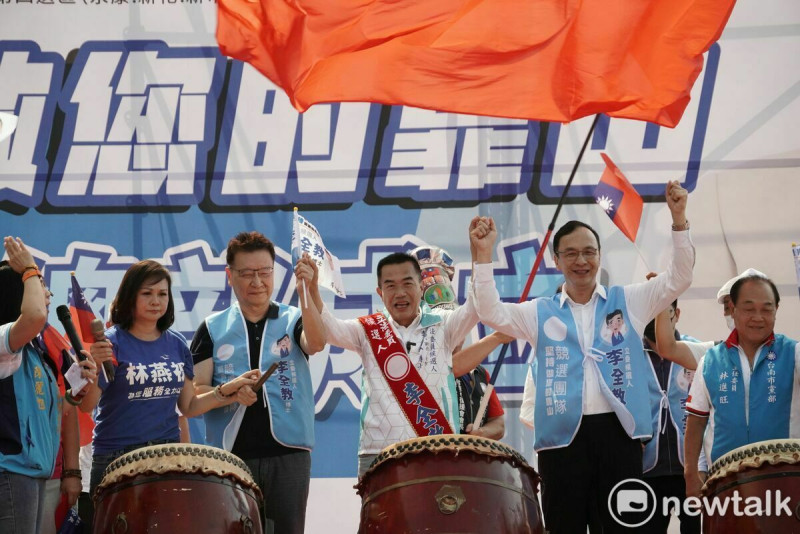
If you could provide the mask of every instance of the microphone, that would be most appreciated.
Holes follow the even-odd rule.
[[[93,319],[90,324],[93,337],[98,342],[107,340],[104,333],[105,328],[103,322],[99,319]],[[115,378],[115,368],[111,360],[107,360],[102,363],[107,379],[109,383],[113,382]]]
[[[406,344],[406,350],[407,352],[411,352],[411,348],[412,346],[416,346],[416,343],[410,342],[412,341],[407,341]]]
[[[58,318],[61,322],[77,357],[79,361],[83,361],[87,359],[85,355],[82,354],[83,346],[82,342],[75,329],[69,309],[66,305],[59,305],[56,310]]]

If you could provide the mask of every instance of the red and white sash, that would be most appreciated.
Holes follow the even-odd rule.
[[[406,351],[386,317],[381,312],[359,318],[379,367],[396,400],[401,407],[408,421],[418,436],[454,433],[443,411],[415,367],[410,360]]]

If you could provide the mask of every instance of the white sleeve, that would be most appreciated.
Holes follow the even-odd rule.
[[[493,264],[473,264],[473,278],[471,284],[471,290],[474,295],[474,304],[481,321],[487,326],[518,339],[527,340],[535,349],[538,333],[537,306],[535,300],[522,303],[503,303],[500,299],[493,276]]]
[[[686,405],[686,409],[689,414],[701,417],[708,417],[711,410],[710,399],[704,380],[703,373],[703,369],[704,359],[699,362],[691,385],[688,399]]]
[[[11,327],[14,323],[7,323],[0,326],[0,380],[10,376],[18,370],[21,364],[24,346],[20,348],[17,352],[12,352],[9,343],[9,335]]]
[[[467,335],[475,326],[479,320],[474,304],[474,300],[473,295],[469,291],[465,304],[458,307],[453,311],[442,315],[443,319],[443,326],[448,346],[451,353],[463,342]]]
[[[711,341],[704,342],[682,341],[690,351],[699,366],[700,361],[707,351],[715,345],[715,342]]]
[[[535,403],[536,387],[535,382],[533,379],[531,367],[529,365],[524,386],[523,397],[522,403],[520,409],[519,419],[523,424],[532,429],[534,428],[534,419]]]
[[[695,258],[695,250],[688,231],[672,231],[673,247],[672,259],[665,272],[645,282],[625,286],[625,293],[626,303],[630,318],[635,329],[641,336],[645,327],[657,314],[665,309],[691,285]]]
[[[357,353],[363,357],[360,341],[364,333],[362,326],[357,320],[346,320],[336,319],[325,305],[321,314],[321,317],[327,333],[327,342],[332,345]]]

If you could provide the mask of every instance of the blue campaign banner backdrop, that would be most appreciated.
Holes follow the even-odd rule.
[[[379,310],[374,267],[384,254],[428,244],[444,247],[455,260],[454,289],[463,303],[472,276],[466,227],[475,215],[493,216],[499,229],[494,278],[504,300],[518,299],[592,118],[565,125],[462,115],[365,103],[323,104],[298,115],[282,92],[250,67],[220,55],[214,39],[216,4],[207,0],[0,0],[0,110],[20,117],[15,135],[0,143],[0,226],[4,235],[20,235],[33,250],[59,305],[67,300],[73,270],[95,312],[104,317],[126,268],[139,259],[158,259],[173,273],[177,328],[189,337],[206,316],[229,305],[233,297],[224,277],[226,241],[242,230],[260,230],[277,244],[274,300],[297,303],[291,260],[292,211],[295,206],[318,229],[331,252],[340,258],[346,300],[323,291],[326,306],[345,319]],[[739,2],[720,41],[711,48],[683,119],[676,129],[601,117],[556,226],[575,218],[595,226],[602,240],[602,283],[623,284],[644,280],[646,272],[664,270],[670,257],[670,216],[663,202],[664,183],[677,178],[690,192],[688,213],[697,254],[693,286],[680,298],[684,332],[700,339],[721,339],[727,335],[715,292],[727,279],[751,266],[770,274],[784,295],[776,329],[797,338],[800,313],[791,244],[799,241],[800,147],[795,130],[800,118],[800,12],[792,0],[776,0],[774,10],[749,1]],[[353,531],[359,505],[354,492],[362,362],[357,355],[331,346],[311,357],[318,443],[313,453],[312,496],[320,531]],[[620,233],[591,197],[604,167],[600,152],[607,152],[646,201],[636,248]],[[531,349],[525,342],[514,342],[498,379],[498,391],[506,411],[506,442],[531,458],[533,434],[517,420]],[[548,249],[530,296],[551,295],[562,281]],[[469,334],[468,344],[488,333],[481,324]],[[498,351],[484,361],[491,371]]]

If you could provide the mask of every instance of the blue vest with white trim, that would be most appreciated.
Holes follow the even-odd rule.
[[[301,315],[300,309],[279,303],[279,317],[267,319],[260,348],[259,367],[263,374],[275,361],[279,363],[278,369],[264,384],[270,417],[270,423],[273,435],[278,442],[289,447],[311,449],[314,444],[314,399],[308,360],[293,338],[294,328]],[[214,348],[213,360],[214,368],[212,385],[223,384],[250,370],[249,344],[246,323],[237,302],[228,308],[207,318],[206,323]],[[222,448],[223,435],[226,428],[231,422],[239,404],[233,404],[205,413],[207,444]],[[288,335],[289,343],[277,343]]]
[[[705,354],[703,366],[703,376],[714,410],[714,436],[710,460],[715,461],[733,449],[758,441],[788,438],[790,434],[790,422],[795,366],[796,341],[779,334],[772,341],[765,344],[758,350],[751,373],[749,387],[749,422],[745,415],[745,391],[738,347],[728,342],[718,344]]]
[[[654,424],[649,395],[658,387],[651,367],[645,356],[641,339],[630,322],[625,302],[624,289],[618,285],[607,289],[607,299],[598,299],[595,312],[595,328],[593,345],[584,354],[581,349],[576,325],[569,305],[560,306],[561,295],[537,299],[538,323],[538,336],[535,355],[537,359],[535,421],[535,451],[568,446],[577,432],[583,413],[583,394],[584,372],[599,372],[601,392],[612,407],[625,431],[632,439],[647,439],[652,436]],[[607,314],[621,309],[627,330],[622,337],[612,337],[605,327]]]
[[[670,420],[667,424],[672,424],[677,434],[677,440],[678,456],[682,466],[684,461],[684,435],[687,415],[685,409],[689,389],[694,372],[672,362],[670,366],[670,371],[666,393],[666,401],[662,401],[664,392],[659,388],[650,401],[657,410],[653,438],[646,445],[643,456],[643,468],[645,472],[653,468],[658,461],[659,442],[665,423],[661,418],[662,412],[662,402],[666,402],[669,410]]]
[[[0,454],[0,472],[8,472],[36,478],[49,478],[53,471],[59,446],[61,414],[61,400],[56,380],[50,368],[42,360],[43,356],[29,343],[22,348],[20,368],[10,376],[2,380],[1,391],[5,394],[13,394],[16,405],[16,414],[20,435],[6,438],[0,428],[0,438],[15,440],[19,436],[19,453]],[[10,403],[12,399],[6,398],[6,402]]]

